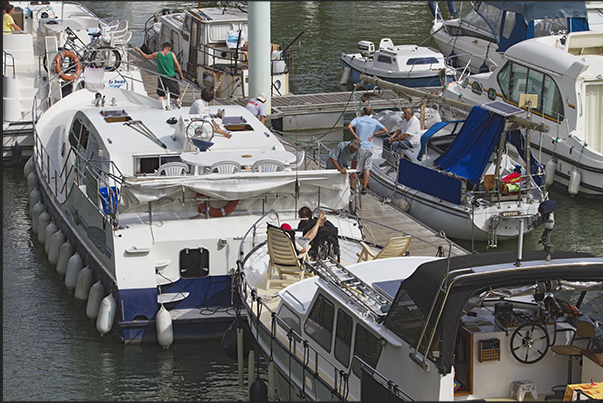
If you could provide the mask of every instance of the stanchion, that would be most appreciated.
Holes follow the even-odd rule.
[[[238,373],[238,381],[239,387],[244,387],[244,377],[243,368],[244,364],[243,343],[243,330],[240,326],[237,330],[237,351]]]

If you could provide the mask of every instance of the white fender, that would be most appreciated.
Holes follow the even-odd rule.
[[[169,348],[173,341],[173,334],[172,319],[171,315],[162,304],[156,315],[156,322],[157,338],[160,345],[165,349]]]
[[[77,251],[68,261],[66,273],[65,278],[65,284],[69,291],[73,291],[75,288],[77,282],[77,278],[80,271],[83,267],[83,263],[82,259]]]
[[[60,247],[56,268],[57,273],[59,274],[61,278],[64,278],[66,274],[69,259],[71,258],[74,252],[74,249],[72,245],[69,241],[65,241]]]
[[[46,234],[45,230],[48,225],[49,225],[51,218],[47,211],[43,211],[38,218],[38,240],[43,246],[45,242],[45,234]]]
[[[97,330],[102,336],[107,333],[112,329],[114,319],[117,305],[115,300],[111,294],[109,294],[101,301],[98,314],[96,325]]]
[[[48,256],[49,253],[50,247],[50,242],[52,238],[52,237],[59,229],[57,225],[52,221],[47,225],[45,231],[44,244],[44,248],[45,252]]]
[[[568,190],[569,194],[573,196],[577,194],[578,194],[581,180],[581,174],[580,170],[576,168],[576,169],[571,172],[570,177],[568,188]]]
[[[45,207],[43,203],[40,200],[33,208],[31,213],[32,225],[32,229],[33,233],[37,235],[38,233],[38,228],[39,216],[45,211]]]
[[[554,183],[554,178],[557,167],[557,161],[554,159],[550,159],[545,165],[545,184],[548,188],[549,187]]]
[[[93,277],[93,271],[87,266],[80,271],[77,277],[76,285],[75,290],[75,298],[81,300],[87,300],[90,289],[92,285]]]
[[[36,188],[38,185],[38,179],[35,173],[33,172],[31,172],[27,177],[28,190],[28,194],[32,192],[34,188]]]
[[[65,241],[65,236],[60,229],[54,233],[51,238],[50,243],[48,257],[49,262],[54,266],[57,266],[61,246]]]
[[[27,161],[24,167],[24,168],[23,172],[25,177],[28,177],[30,173],[31,173],[34,171],[34,167],[33,156],[31,156]]]
[[[41,195],[40,191],[36,188],[35,187],[29,195],[29,205],[30,213],[34,212],[33,211],[34,206],[41,200]]]
[[[86,316],[90,319],[94,320],[97,319],[101,301],[104,295],[104,288],[100,280],[92,285],[89,292],[87,304],[86,309]]]

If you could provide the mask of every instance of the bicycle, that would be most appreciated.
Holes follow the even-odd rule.
[[[81,70],[81,64],[87,65],[96,68],[103,68],[107,71],[111,72],[117,70],[121,64],[121,54],[119,50],[110,46],[104,45],[101,30],[94,33],[89,33],[91,40],[89,44],[85,44],[69,26],[64,30],[67,34],[67,38],[64,45],[58,48],[59,52],[55,59],[55,70],[67,81],[71,81],[78,75]],[[43,64],[47,72],[47,57],[45,54]]]

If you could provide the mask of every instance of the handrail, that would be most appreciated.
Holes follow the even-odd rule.
[[[16,75],[15,68],[16,70],[15,64],[15,60],[13,55],[3,50],[3,65],[4,67],[3,72],[3,76],[7,76],[6,73],[7,67],[12,67],[13,71],[12,77],[14,78]],[[7,62],[7,57],[9,57],[12,59],[12,63],[9,65]]]

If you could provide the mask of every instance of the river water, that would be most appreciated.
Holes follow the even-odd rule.
[[[200,400],[227,401],[248,399],[247,381],[242,389],[238,385],[237,364],[224,355],[219,340],[201,343],[174,343],[167,351],[156,345],[125,347],[113,333],[100,338],[93,322],[87,320],[84,303],[75,300],[48,261],[42,246],[32,232],[28,204],[27,184],[21,168],[5,168],[3,172],[3,400],[52,401],[77,400],[112,401],[121,400]],[[418,43],[428,36],[431,17],[425,2],[281,2],[271,4],[272,43],[288,43],[303,31],[300,41],[294,45],[294,76],[302,93],[339,91],[340,68],[340,53],[354,51],[359,40],[370,40],[377,45],[382,37],[390,37],[395,44]],[[553,189],[551,195],[557,202],[556,223],[551,239],[557,250],[582,251],[603,257],[603,203],[568,196],[567,192]],[[133,32],[133,43],[140,46],[144,24],[151,14],[166,7],[183,9],[188,6],[196,6],[197,2],[113,2],[82,2],[101,18],[127,18]],[[526,236],[524,249],[539,248],[538,242],[542,229]],[[501,243],[498,249],[515,250],[516,242]],[[485,245],[472,245],[467,241],[462,246],[485,252]],[[267,374],[263,366],[259,374],[266,382]],[[336,132],[334,139],[341,139]]]

